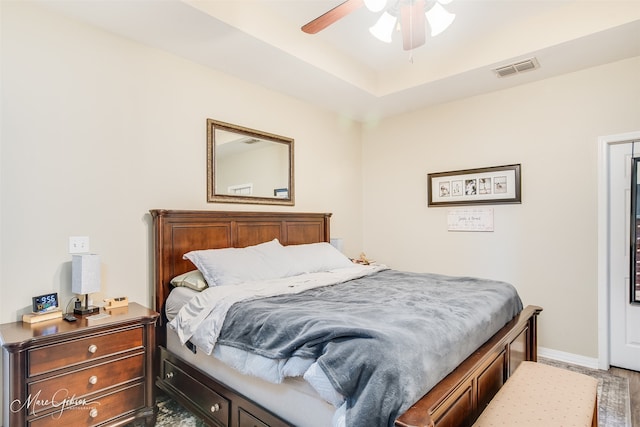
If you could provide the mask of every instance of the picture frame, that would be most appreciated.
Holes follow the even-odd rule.
[[[279,198],[288,198],[289,196],[289,192],[287,188],[276,188],[278,189],[274,189],[274,197]]]
[[[428,206],[452,206],[486,204],[521,204],[521,164],[508,165],[434,173],[429,173],[427,178],[428,196]]]

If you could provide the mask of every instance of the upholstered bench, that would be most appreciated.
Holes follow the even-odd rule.
[[[515,372],[506,382],[482,413],[473,427],[515,426],[524,427],[597,427],[597,380],[589,376],[534,362],[522,362]]]

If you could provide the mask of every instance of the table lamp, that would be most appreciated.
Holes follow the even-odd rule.
[[[96,254],[74,254],[72,257],[72,291],[76,294],[84,295],[84,307],[76,307],[73,314],[80,315],[87,315],[99,312],[99,307],[93,306],[89,306],[89,294],[101,291],[100,274],[100,257]]]

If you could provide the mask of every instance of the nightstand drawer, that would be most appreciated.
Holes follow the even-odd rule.
[[[144,406],[145,389],[143,384],[138,384],[109,395],[100,397],[92,401],[88,399],[84,401],[81,399],[71,400],[65,405],[61,405],[53,412],[38,419],[33,420],[27,423],[31,427],[89,426],[92,426],[100,424],[115,417],[131,412]]]
[[[90,360],[94,360],[125,351],[143,347],[143,327],[79,339],[30,350],[28,356],[28,377],[67,367]]]
[[[50,378],[45,380],[28,384],[28,396],[37,397],[38,402],[43,402],[28,409],[28,413],[38,413],[74,396],[78,399],[90,394],[121,384],[141,379],[144,375],[144,352],[135,355],[86,368],[75,372]]]
[[[224,426],[228,426],[229,422],[229,402],[228,400],[195,379],[165,359],[163,369],[165,382],[180,390],[190,390],[191,394],[190,398],[196,403],[198,407],[208,410],[208,417],[216,420]]]

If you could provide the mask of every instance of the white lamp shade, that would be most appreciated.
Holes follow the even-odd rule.
[[[90,293],[99,292],[101,288],[100,271],[100,257],[96,254],[74,254],[72,257],[72,292],[76,294],[88,294]]]
[[[370,32],[373,36],[382,41],[387,43],[391,43],[392,39],[392,35],[397,19],[397,18],[391,15],[385,11],[380,17],[374,26],[370,27]]]
[[[439,3],[437,1],[430,10],[426,12],[426,18],[430,26],[431,30],[431,37],[436,36],[444,31],[451,25],[454,20],[456,15],[445,10],[443,6]]]
[[[387,0],[364,0],[365,7],[370,11],[376,13],[382,11],[385,7],[387,3]]]
[[[335,248],[341,252],[343,252],[343,250],[344,242],[342,238],[330,238],[330,244]]]

